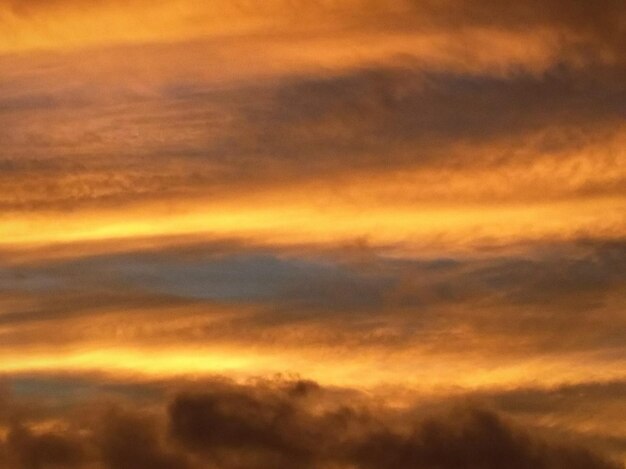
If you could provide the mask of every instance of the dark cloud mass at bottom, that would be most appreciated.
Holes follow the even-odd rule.
[[[4,397],[0,423],[8,429],[0,440],[0,465],[8,469],[78,468],[126,469],[195,469],[208,468],[241,469],[297,468],[420,469],[618,469],[622,466],[590,451],[586,447],[552,437],[534,434],[488,408],[454,401],[434,410],[414,408],[397,409],[379,402],[368,401],[355,391],[337,391],[310,381],[266,382],[242,384],[216,379],[176,393],[162,405],[123,401],[99,400],[77,404],[69,412],[66,407],[44,409],[40,402],[35,406]],[[41,423],[56,413],[64,414],[64,426],[47,430]]]

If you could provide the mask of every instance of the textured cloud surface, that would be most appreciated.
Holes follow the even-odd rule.
[[[5,0],[0,5],[0,464],[11,469],[70,468],[101,469],[305,468],[362,469],[620,468],[626,460],[626,8],[623,0],[444,0],[271,0],[262,2],[222,0]]]
[[[109,395],[107,400],[74,401],[75,405],[89,411],[88,418],[82,410],[62,416],[63,426],[44,423],[59,416],[53,407],[28,408],[25,402],[12,402],[13,410],[7,413],[7,435],[2,447],[3,466],[13,468],[49,467],[158,468],[178,469],[207,467],[246,468],[290,467],[385,468],[401,467],[432,468],[478,467],[488,469],[501,467],[558,469],[562,468],[609,469],[620,467],[617,463],[545,430],[535,430],[533,436],[526,430],[497,415],[496,411],[460,403],[434,411],[412,406],[396,409],[374,402],[353,390],[325,389],[310,381],[274,381],[236,385],[231,382],[220,380],[194,384],[193,389],[181,390],[163,401],[152,402],[141,399]]]

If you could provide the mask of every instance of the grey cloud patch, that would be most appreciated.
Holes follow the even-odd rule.
[[[580,307],[587,308],[602,304],[605,295],[613,291],[618,291],[626,286],[626,246],[622,241],[589,245],[581,244],[568,252],[557,252],[544,251],[537,256],[530,255],[526,258],[505,258],[484,266],[479,265],[467,279],[475,278],[482,287],[478,287],[478,293],[487,289],[499,294],[505,295],[508,301],[518,304],[536,304],[547,305],[562,301],[569,305],[572,295],[578,301],[589,299]]]
[[[151,289],[185,297],[224,300],[260,301],[285,298],[312,303],[318,299],[322,299],[326,290],[331,289],[343,290],[356,300],[358,293],[350,291],[356,289],[362,294],[366,294],[368,290],[368,279],[361,278],[357,272],[350,272],[337,265],[297,259],[281,258],[269,255],[243,256],[237,255],[224,258],[210,259],[170,264],[165,267],[158,262],[154,264],[131,264],[119,270],[122,276],[139,285]],[[371,287],[377,286],[375,281],[371,281]]]
[[[313,247],[297,252],[259,247],[240,248],[248,252],[243,253],[218,245],[198,245],[183,249],[125,253],[30,265],[26,264],[5,270],[2,278],[4,289],[19,288],[39,290],[47,285],[57,286],[64,281],[75,281],[82,277],[88,286],[93,275],[101,282],[112,281],[167,293],[200,298],[227,299],[278,299],[282,296],[294,299],[321,296],[326,286],[349,293],[351,289],[394,289],[400,280],[431,285],[434,295],[441,291],[440,300],[462,299],[467,295],[484,296],[491,293],[504,295],[511,301],[520,303],[551,302],[573,292],[594,294],[622,286],[626,280],[626,247],[622,241],[599,241],[532,246],[514,256],[467,257],[432,259],[409,258],[397,259],[386,257],[383,251],[373,248],[365,250],[354,261],[338,252],[322,252]]]
[[[514,255],[431,259],[392,259],[377,249],[365,250],[353,259],[348,253],[316,251],[313,247],[295,251],[250,246],[241,252],[224,246],[198,245],[186,248],[88,257],[81,259],[18,266],[19,278],[5,282],[5,291],[31,299],[29,308],[6,310],[0,317],[0,323],[8,327],[2,341],[8,346],[27,339],[29,327],[52,327],[56,321],[90,316],[95,319],[114,310],[140,311],[176,311],[159,319],[163,325],[154,332],[133,326],[126,333],[135,340],[162,339],[192,341],[289,341],[286,329],[293,327],[317,327],[321,335],[311,341],[328,340],[355,345],[385,345],[402,348],[419,341],[442,350],[463,346],[464,337],[445,338],[445,331],[454,323],[489,340],[507,337],[501,351],[522,347],[531,352],[590,350],[607,352],[624,350],[623,292],[626,288],[626,250],[623,242],[599,241],[530,246]],[[54,279],[56,287],[50,293],[32,286],[46,284]],[[214,318],[215,307],[229,309],[227,316]],[[103,338],[117,330],[112,322],[110,329],[98,330]],[[168,333],[164,324],[184,321]],[[192,307],[188,314],[181,311],[180,306]],[[570,332],[563,337],[564,327]]]
[[[233,128],[226,128],[216,141],[206,147],[205,159],[210,160],[215,154],[226,155],[241,177],[276,181],[359,169],[416,167],[440,167],[493,165],[507,160],[510,155],[494,155],[492,161],[474,161],[475,155],[459,156],[450,151],[452,145],[461,142],[476,144],[493,142],[503,138],[514,139],[523,147],[525,134],[541,131],[547,132],[544,145],[562,149],[575,147],[583,141],[578,130],[602,127],[615,127],[624,117],[626,90],[621,69],[602,68],[577,70],[567,66],[553,68],[540,77],[522,73],[506,77],[460,75],[433,72],[415,67],[409,62],[400,66],[387,65],[351,71],[340,75],[299,77],[285,80],[272,87],[240,91],[250,97],[233,109]],[[191,97],[179,98],[180,102],[200,102],[213,99],[211,91],[201,97],[197,88],[191,87]],[[254,175],[245,170],[250,161],[261,162]]]
[[[200,246],[193,254],[172,252],[102,256],[37,267],[23,266],[8,270],[0,279],[7,288],[35,292],[78,282],[88,288],[101,289],[108,283],[111,289],[116,286],[183,298],[223,301],[282,301],[324,306],[331,308],[340,307],[342,301],[332,293],[342,292],[344,296],[343,306],[352,305],[380,304],[382,291],[387,282],[392,281],[379,275],[368,275],[331,259],[283,256],[278,252],[222,253],[218,251],[212,253],[210,245],[207,249]]]

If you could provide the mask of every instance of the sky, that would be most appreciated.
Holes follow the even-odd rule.
[[[0,468],[26,469],[621,469],[626,459],[626,2],[617,0],[0,0]]]

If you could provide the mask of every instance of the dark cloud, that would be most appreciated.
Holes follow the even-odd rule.
[[[598,70],[577,72],[571,69],[554,69],[539,77],[521,74],[506,78],[430,73],[410,68],[358,70],[342,76],[296,81],[279,88],[266,109],[250,109],[248,119],[252,124],[249,138],[238,141],[252,146],[256,153],[288,158],[294,164],[345,164],[350,157],[350,167],[384,164],[388,165],[395,159],[397,164],[446,164],[440,149],[453,142],[465,141],[488,142],[504,137],[512,138],[543,129],[596,125],[602,121],[615,122],[623,117],[626,96],[622,74]],[[251,153],[252,149],[242,148],[241,154]]]
[[[71,402],[76,409],[68,414],[66,406],[55,418],[65,423],[57,430],[36,431],[37,417],[13,422],[5,439],[0,438],[0,462],[10,469],[35,469],[103,467],[109,469],[201,469],[209,467],[223,469],[266,469],[275,467],[389,469],[398,467],[420,469],[496,468],[507,467],[523,469],[617,469],[623,467],[591,450],[595,446],[578,444],[582,437],[562,439],[556,428],[529,431],[480,405],[488,403],[487,396],[473,397],[472,404],[460,404],[456,398],[427,410],[428,402],[418,402],[417,407],[397,408],[386,406],[353,390],[333,390],[308,381],[261,381],[244,385],[218,379],[193,384],[189,390],[175,391],[164,408],[151,401],[125,399],[114,404],[92,400]],[[178,388],[181,383],[162,383],[165,388]],[[541,411],[550,416],[549,407]]]
[[[548,428],[553,433],[566,440],[577,441],[613,454],[623,454],[626,450],[626,440],[621,436],[624,410],[623,403],[626,393],[626,382],[622,380],[604,382],[586,382],[575,384],[565,384],[548,387],[532,386],[509,389],[489,389],[468,393],[466,400],[472,404],[494,409],[499,413],[510,416],[532,428],[531,432],[540,432]]]
[[[550,469],[573,469],[618,468],[619,466],[603,460],[592,453],[578,448],[551,446],[531,439],[528,435],[514,431],[493,413],[475,410],[460,418],[460,422],[451,423],[446,421],[430,420],[423,423],[408,436],[401,436],[387,432],[375,434],[366,439],[358,448],[355,455],[360,467],[376,469],[401,467],[412,468],[432,468],[443,469],[470,468],[493,469],[505,467],[519,469],[543,468]]]
[[[6,445],[9,461],[14,460],[16,469],[49,469],[74,468],[81,467],[84,457],[80,442],[62,434],[46,433],[36,435],[26,428],[16,425],[8,434],[6,441]]]
[[[157,424],[147,416],[116,410],[112,410],[105,417],[102,433],[99,442],[100,449],[105,466],[111,469],[185,469],[189,467],[184,456],[166,448],[160,440],[157,431]]]
[[[571,468],[618,468],[619,465],[611,463],[584,449],[545,443],[510,427],[496,415],[488,411],[472,410],[417,422],[407,422],[412,429],[406,433],[388,427],[381,416],[373,416],[346,408],[316,416],[307,409],[307,405],[281,395],[260,396],[240,389],[233,392],[216,392],[179,396],[170,407],[172,435],[193,451],[197,451],[225,468],[252,467],[273,467],[277,464],[298,467],[322,467],[326,464],[346,464],[365,469],[379,469],[400,467],[421,469],[438,468],[469,468],[494,469],[503,467],[560,469]],[[250,453],[250,459],[241,458]]]
[[[309,467],[315,459],[314,444],[308,440],[315,440],[316,435],[303,434],[298,410],[290,402],[281,400],[265,401],[243,393],[232,392],[217,395],[184,396],[177,398],[170,409],[171,419],[171,431],[175,438],[194,450],[204,453],[217,464],[225,460],[242,461],[235,464],[244,467],[251,464],[257,467],[272,467],[290,465],[301,467]],[[235,465],[227,461],[225,465]]]

